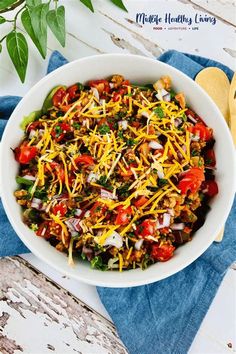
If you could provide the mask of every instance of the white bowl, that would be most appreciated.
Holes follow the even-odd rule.
[[[132,55],[108,54],[84,58],[70,63],[56,70],[39,81],[26,95],[15,109],[10,118],[3,135],[0,163],[2,194],[2,199],[5,210],[14,229],[26,246],[39,258],[64,274],[87,283],[100,286],[117,287],[128,287],[151,283],[172,275],[190,264],[204,252],[211,244],[225,223],[232,204],[235,188],[235,163],[233,142],[228,128],[220,112],[214,103],[196,83],[181,72],[166,64],[149,58]],[[113,271],[104,272],[97,270],[91,269],[89,264],[85,262],[79,262],[73,267],[69,267],[66,255],[59,252],[46,241],[37,236],[21,220],[21,210],[13,194],[16,188],[15,177],[18,171],[18,165],[13,156],[11,149],[17,146],[22,137],[22,130],[18,127],[24,115],[41,108],[43,102],[50,89],[59,84],[71,85],[76,82],[85,82],[91,79],[105,78],[119,72],[132,82],[139,83],[151,83],[164,75],[171,76],[175,90],[186,94],[187,102],[204,120],[209,126],[214,128],[214,136],[216,140],[215,149],[217,163],[216,178],[219,188],[219,193],[211,203],[211,209],[204,224],[195,234],[192,241],[177,249],[172,259],[164,263],[156,263],[144,271],[138,269],[121,272]]]

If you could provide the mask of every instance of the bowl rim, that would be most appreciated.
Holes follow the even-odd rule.
[[[215,238],[222,228],[228,216],[232,206],[234,198],[234,192],[236,189],[236,157],[234,153],[232,156],[232,172],[235,178],[233,180],[234,183],[230,197],[229,202],[223,211],[223,216],[215,229],[215,231],[200,250],[189,260],[177,266],[175,270],[170,270],[165,272],[161,275],[157,276],[149,274],[148,279],[134,280],[118,280],[110,283],[108,280],[100,281],[102,280],[97,281],[84,276],[79,273],[70,272],[69,269],[63,267],[63,265],[53,263],[50,259],[46,258],[43,253],[34,248],[24,235],[19,229],[17,224],[14,219],[13,213],[11,210],[10,204],[8,201],[7,195],[1,190],[1,197],[4,208],[8,218],[14,230],[22,241],[36,257],[56,270],[70,277],[91,285],[110,287],[133,287],[152,283],[163,279],[175,274],[188,266],[192,263],[205,252],[207,248],[211,245]],[[100,54],[84,57],[70,62],[56,69],[37,82],[27,93],[18,104],[12,113],[8,121],[8,122],[12,121],[14,117],[32,94],[36,91],[38,87],[45,84],[52,77],[61,72],[77,64],[91,60],[101,59],[101,57],[106,57],[111,58],[116,57],[120,58],[129,57],[134,60],[138,58],[148,62],[156,62],[165,69],[171,68],[171,71],[178,74],[184,76],[191,85],[195,85],[194,89],[204,95],[212,107],[221,117],[222,123],[225,127],[225,134],[228,135],[229,143],[233,152],[235,150],[232,138],[227,125],[220,111],[214,102],[198,84],[184,73],[166,63],[161,62],[155,59],[139,55],[118,53],[110,53],[108,54]],[[4,152],[4,141],[7,140],[9,123],[7,123],[3,133],[0,152],[0,166],[4,166],[3,162]],[[4,173],[0,173],[0,185],[3,185]]]

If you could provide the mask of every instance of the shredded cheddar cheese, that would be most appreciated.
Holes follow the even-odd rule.
[[[196,189],[204,179],[205,157],[200,154],[206,144],[201,139],[200,132],[198,143],[193,139],[195,124],[188,120],[189,109],[178,103],[179,96],[170,91],[170,78],[166,77],[160,79],[153,87],[133,85],[119,75],[114,75],[110,81],[100,79],[89,82],[88,85],[76,84],[69,88],[62,86],[54,93],[50,108],[40,116],[32,133],[26,128],[23,144],[27,144],[28,153],[32,158],[30,162],[23,163],[21,179],[26,177],[27,181],[23,180],[27,198],[21,199],[19,203],[23,208],[37,209],[42,221],[30,227],[37,229],[37,234],[55,243],[58,250],[68,253],[69,264],[73,266],[73,253],[89,260],[93,267],[101,270],[117,268],[120,272],[126,269],[139,267],[144,268],[153,262],[164,260],[155,257],[152,242],[163,250],[164,258],[168,248],[171,257],[176,246],[175,233],[171,228],[172,223],[179,223],[184,212],[185,219],[195,213],[195,209],[202,203]],[[188,222],[183,231],[191,238],[192,222]],[[211,129],[203,125],[200,130],[206,130],[205,135],[213,136]],[[189,195],[188,204],[185,200]],[[195,144],[196,151],[192,151]]]

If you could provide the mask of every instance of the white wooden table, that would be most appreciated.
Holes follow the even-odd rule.
[[[207,56],[222,62],[236,71],[236,47],[235,43],[236,23],[236,4],[234,0],[124,0],[129,11],[128,15],[115,7],[106,0],[94,0],[95,14],[90,13],[78,0],[60,1],[66,3],[67,17],[67,44],[65,49],[60,48],[55,40],[49,34],[48,55],[56,48],[70,60],[99,53],[117,52],[138,54],[154,57],[169,49],[175,49],[199,55]],[[102,354],[112,353],[117,354],[127,353],[119,339],[106,311],[99,300],[95,287],[83,284],[58,273],[31,254],[22,256],[27,262],[20,258],[8,258],[0,260],[0,328],[0,353],[27,353],[31,354],[56,352],[61,353]],[[189,352],[193,354],[212,354],[236,352],[236,272],[232,267],[228,272],[201,326]],[[23,86],[17,78],[12,65],[9,61],[5,49],[0,57],[0,94],[24,95],[45,74],[48,60],[42,61],[33,45],[30,43],[31,54],[26,82]],[[136,23],[136,13],[164,16],[170,13],[172,18],[184,14],[186,18],[198,19],[208,17],[217,19],[215,25],[208,22],[194,23],[190,25],[173,23],[161,25],[146,23]],[[0,27],[0,38],[3,34],[3,27]]]

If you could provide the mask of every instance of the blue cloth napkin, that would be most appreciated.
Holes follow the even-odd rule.
[[[100,298],[114,322],[121,338],[131,354],[183,354],[187,352],[229,266],[236,260],[236,198],[226,225],[224,238],[221,243],[213,243],[204,254],[189,266],[171,277],[155,283],[138,287],[121,289],[107,288],[97,288]],[[177,68],[194,79],[197,73],[205,67],[212,66],[220,67],[224,71],[231,80],[233,73],[228,67],[209,59],[182,53],[173,50],[165,53],[158,59]],[[0,256],[14,255],[30,251],[22,244],[9,223],[1,205],[0,206]],[[0,134],[2,134],[6,121],[21,97],[4,96],[0,98]],[[48,68],[49,72],[68,62],[59,52],[54,52],[51,57]]]

